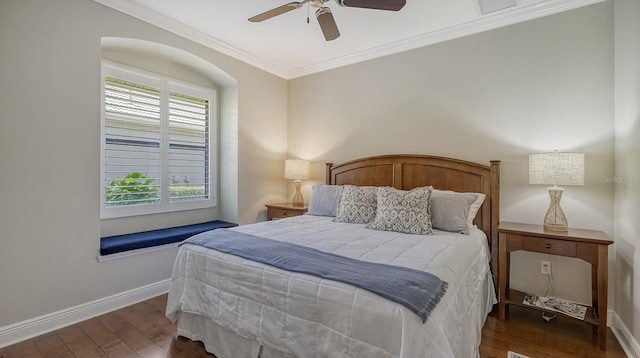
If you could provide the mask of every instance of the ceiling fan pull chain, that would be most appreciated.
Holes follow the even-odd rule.
[[[307,11],[308,9],[307,13],[308,11],[307,16],[307,24],[311,23],[310,22],[309,16],[310,12],[310,6],[308,1],[307,4]]]

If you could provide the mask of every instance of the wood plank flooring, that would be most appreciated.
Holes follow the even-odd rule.
[[[4,348],[0,348],[0,358],[39,358],[76,357],[81,358],[104,357],[138,357],[149,358],[153,357],[186,358],[215,357],[205,351],[202,344],[177,336],[176,327],[164,316],[167,295],[163,295],[140,303]],[[497,314],[490,315],[483,329],[483,336],[480,349],[481,358],[506,358],[508,351],[514,351],[532,358],[566,358],[583,357],[610,358],[627,357],[609,329],[608,335],[607,352],[598,351],[590,327],[579,322],[555,319],[550,322],[543,322],[539,313],[529,311],[516,307],[512,307],[509,322],[500,322],[497,318]]]
[[[197,358],[202,357],[215,358],[212,354],[207,353],[201,343],[177,337],[176,328],[164,315],[166,304],[167,295],[165,294],[77,324],[54,331],[17,344],[0,349],[0,358],[17,358],[21,357],[40,358],[76,357],[81,358],[104,357],[138,357],[151,358],[162,357],[183,358],[190,357]]]
[[[548,322],[542,319],[541,312],[529,310],[514,305],[510,308],[510,318],[506,321],[498,321],[496,308],[489,316],[483,328],[480,349],[480,358],[506,357],[509,350],[533,358],[610,358],[627,357],[610,329],[607,329],[607,348],[605,352],[598,350],[597,335],[593,333],[591,326],[575,320],[556,318]]]

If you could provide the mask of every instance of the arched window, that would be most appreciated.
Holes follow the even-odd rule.
[[[102,176],[102,218],[116,217],[210,207],[215,206],[216,181],[215,176],[217,99],[216,90],[183,82],[150,72],[103,61],[102,104]]]
[[[185,51],[164,45],[141,40],[121,38],[102,38],[101,151],[101,218],[105,219],[155,213],[162,213],[203,208],[215,208],[218,202],[218,166],[220,143],[218,131],[221,110],[226,113],[230,111],[219,108],[219,93],[228,98],[228,88],[235,88],[235,81],[212,64]]]

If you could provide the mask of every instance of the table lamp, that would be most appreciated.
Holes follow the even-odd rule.
[[[285,179],[293,179],[295,184],[295,192],[292,203],[293,206],[304,206],[304,200],[301,191],[300,192],[302,179],[308,179],[310,175],[310,161],[305,160],[293,159],[286,159],[285,162]]]
[[[551,203],[544,219],[544,230],[560,232],[568,232],[568,223],[565,215],[560,205],[563,189],[558,185],[584,185],[584,153],[564,153],[555,151],[551,153],[530,154],[529,159],[529,184],[539,184],[554,185],[548,189]]]

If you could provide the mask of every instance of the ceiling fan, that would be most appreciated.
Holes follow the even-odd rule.
[[[324,3],[331,0],[303,0],[299,2],[291,2],[247,19],[251,22],[260,22],[282,14],[299,8],[308,3],[312,7],[317,8],[315,14],[326,41],[330,41],[338,38],[340,34],[330,8],[324,6]],[[344,7],[348,7],[397,11],[403,8],[407,0],[335,0],[337,4]]]

